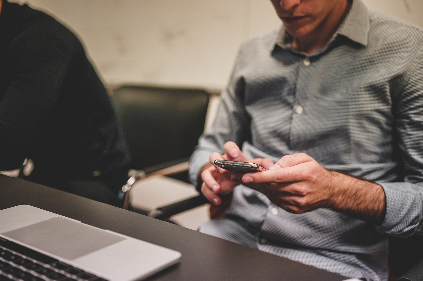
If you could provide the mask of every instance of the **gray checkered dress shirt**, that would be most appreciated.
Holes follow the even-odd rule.
[[[237,143],[250,158],[270,158],[276,161],[285,155],[300,152],[307,153],[326,168],[361,176],[381,184],[386,194],[386,216],[382,225],[376,226],[327,209],[321,209],[298,215],[289,213],[274,205],[263,195],[244,186],[235,187],[232,205],[226,219],[207,222],[201,227],[201,231],[349,277],[364,278],[371,280],[387,280],[388,273],[387,260],[388,247],[387,235],[406,236],[423,232],[423,51],[423,31],[417,27],[379,12],[369,11],[360,0],[354,0],[350,13],[330,42],[323,48],[308,56],[294,50],[283,27],[248,41],[241,47],[229,84],[223,92],[215,121],[209,133],[202,136],[191,160],[190,176],[199,189],[197,178],[200,168],[207,163],[210,153],[217,151],[222,153],[223,146],[228,140]]]

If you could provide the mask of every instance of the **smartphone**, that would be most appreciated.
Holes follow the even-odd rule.
[[[240,173],[244,173],[259,172],[267,170],[267,169],[258,164],[246,162],[233,161],[223,160],[215,160],[213,163],[219,167],[232,172]]]

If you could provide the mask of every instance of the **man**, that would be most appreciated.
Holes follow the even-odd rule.
[[[220,195],[233,192],[233,199],[224,219],[207,222],[199,229],[204,232],[350,277],[372,280],[388,280],[387,254],[388,250],[388,235],[406,237],[423,232],[423,118],[423,33],[421,29],[379,12],[369,11],[360,0],[272,0],[276,13],[284,24],[281,28],[250,40],[241,47],[228,87],[223,91],[215,121],[209,133],[202,136],[191,160],[190,176],[193,182],[214,205],[222,204]],[[258,173],[232,174],[221,170],[211,164],[216,159],[257,162],[270,170]]]
[[[58,188],[97,200],[112,204],[120,204],[117,200],[118,191],[127,179],[129,155],[117,123],[115,114],[105,88],[87,58],[81,44],[74,34],[51,17],[26,5],[21,6],[17,4],[0,1],[0,170],[12,170],[20,167],[26,158],[32,160],[34,164],[33,173],[26,179],[39,183]]]

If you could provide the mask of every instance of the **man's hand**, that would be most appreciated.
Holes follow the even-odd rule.
[[[311,157],[303,153],[285,156],[266,171],[259,173],[248,173],[234,180],[242,181],[243,184],[262,193],[268,197],[270,201],[291,213],[298,214],[314,210],[318,208],[329,208],[354,217],[378,224],[383,222],[385,211],[385,195],[381,186],[377,184],[339,173],[326,170]]]
[[[225,170],[218,167],[213,164],[216,159],[221,160],[239,161],[256,163],[268,168],[274,164],[270,159],[250,159],[246,157],[235,143],[231,142],[227,142],[224,146],[225,155],[221,155],[218,153],[212,153],[209,158],[209,164],[202,169],[201,174],[201,178],[203,182],[201,191],[208,200],[214,204],[217,205],[221,204],[221,198],[216,194],[229,194],[240,183],[232,180],[231,178],[233,174]]]

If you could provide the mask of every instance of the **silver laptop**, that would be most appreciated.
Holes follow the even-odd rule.
[[[25,276],[34,276],[33,281],[40,277],[44,280],[54,279],[83,280],[138,280],[143,279],[179,261],[181,256],[179,252],[106,230],[94,227],[69,218],[28,205],[20,205],[0,211],[0,274],[16,280]]]

